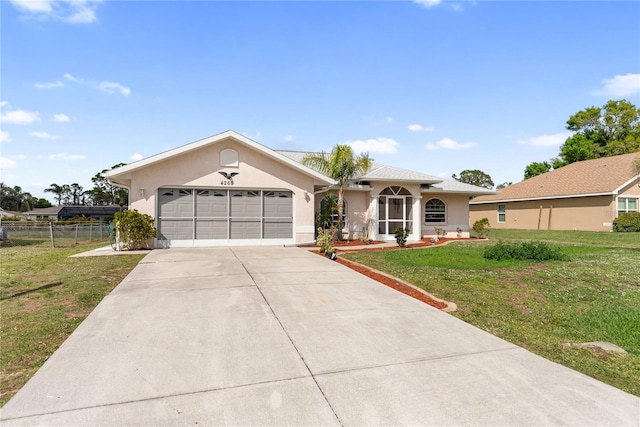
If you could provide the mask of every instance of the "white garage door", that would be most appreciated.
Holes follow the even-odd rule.
[[[175,246],[196,246],[246,244],[274,244],[289,243],[293,241],[293,201],[292,192],[287,191],[206,189],[167,189],[159,189],[158,213],[158,238],[164,245]]]

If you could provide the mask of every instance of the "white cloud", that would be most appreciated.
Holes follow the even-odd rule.
[[[408,127],[408,129],[414,132],[418,132],[422,131],[431,132],[435,130],[433,127],[425,127],[419,124],[410,124]]]
[[[633,95],[640,92],[640,74],[634,74],[630,73],[623,75],[617,75],[609,79],[604,79],[602,82],[602,88],[594,93],[597,95],[601,95],[611,97],[623,97]]]
[[[291,141],[295,140],[295,136],[293,135],[285,135],[284,137],[284,141],[289,142],[293,142]]]
[[[135,161],[137,161],[143,159],[143,157],[142,155],[138,153],[135,153],[131,155],[130,158],[131,159]]]
[[[399,145],[397,141],[389,138],[380,137],[380,138],[364,140],[348,141],[345,143],[348,145],[357,153],[362,153],[366,152],[371,153],[396,153],[397,149]]]
[[[9,169],[16,168],[17,166],[15,161],[11,159],[4,157],[0,157],[0,169]]]
[[[441,2],[441,0],[413,0],[414,2],[423,6],[426,8],[430,8],[439,5]]]
[[[70,122],[71,120],[67,115],[63,114],[54,114],[53,119],[54,122],[62,123],[66,122]]]
[[[40,83],[35,83],[34,86],[39,89],[50,89],[64,86],[63,82],[59,81],[54,82]]]
[[[29,132],[29,135],[39,138],[44,139],[58,139],[59,137],[60,136],[52,135],[44,131],[32,131],[34,132]]]
[[[18,9],[26,12],[37,13],[48,13],[52,12],[52,5],[50,0],[44,0],[40,1],[36,0],[10,0],[10,3],[14,5]]]
[[[82,80],[77,78],[71,74],[69,73],[65,73],[64,76],[66,79],[77,83],[81,83],[82,81]]]
[[[452,139],[448,138],[444,138],[433,144],[430,143],[425,146],[427,150],[433,150],[446,149],[451,150],[466,149],[471,148],[477,146],[477,143],[471,142],[463,143],[459,143]]]
[[[386,116],[385,122],[389,124],[393,122],[395,120],[392,117],[388,116],[387,118]]]
[[[31,112],[23,110],[12,110],[8,102],[4,101],[5,102],[0,103],[0,108],[6,110],[0,113],[0,122],[6,123],[17,124],[26,124],[35,122],[40,120],[40,113],[36,111]]]
[[[10,142],[11,140],[9,133],[5,131],[0,130],[0,142]]]
[[[95,22],[97,19],[96,13],[97,5],[103,0],[10,0],[10,3],[27,15],[40,19],[55,19],[69,23],[78,23],[82,24]]]
[[[49,160],[81,160],[86,159],[86,155],[78,154],[56,153],[58,154],[52,154],[48,156]]]
[[[99,86],[100,90],[110,94],[118,92],[124,96],[128,96],[132,90],[128,87],[124,86],[119,83],[115,82],[110,82],[106,81],[100,83]]]
[[[559,146],[563,144],[572,134],[572,132],[563,132],[549,135],[543,135],[526,139],[522,139],[517,141],[518,144],[534,146],[535,147],[544,147]]]

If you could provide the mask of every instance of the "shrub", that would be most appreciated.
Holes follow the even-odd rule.
[[[397,243],[399,247],[405,247],[409,231],[407,228],[404,228],[400,227],[395,230],[395,238]]]
[[[489,234],[490,224],[489,220],[485,217],[475,222],[474,223],[472,227],[473,231],[476,233],[477,237],[481,238],[485,237]]]
[[[333,226],[328,229],[318,228],[317,231],[316,245],[320,248],[321,252],[325,253],[329,252],[333,250],[331,243],[335,238],[337,231],[337,227]]]
[[[560,251],[559,249],[551,246],[543,242],[538,242],[534,241],[530,242],[511,243],[507,243],[500,241],[495,245],[485,248],[483,255],[485,259],[501,261],[505,259],[518,260],[533,260],[537,261],[556,260],[569,260],[568,256]]]
[[[613,230],[616,232],[640,232],[640,212],[627,212],[619,215],[613,222]]]
[[[114,222],[120,237],[120,241],[124,249],[134,250],[146,247],[146,244],[148,240],[157,236],[157,230],[154,225],[154,218],[148,215],[140,213],[134,209],[115,213]]]

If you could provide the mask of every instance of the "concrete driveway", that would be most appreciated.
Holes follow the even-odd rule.
[[[2,426],[17,425],[314,425],[640,425],[640,402],[638,398],[535,355],[369,279],[337,263],[298,248],[211,248],[153,250],[97,308],[1,411]]]

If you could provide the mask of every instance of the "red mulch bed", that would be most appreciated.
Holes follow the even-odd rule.
[[[432,299],[423,293],[398,281],[373,271],[366,267],[359,265],[338,257],[336,261],[362,274],[396,290],[434,307],[440,309],[444,309],[448,307],[446,303]],[[447,242],[461,239],[441,238],[435,243],[431,243],[429,239],[424,239],[418,243],[407,244],[405,248],[415,248],[440,245]],[[351,251],[348,246],[363,246],[362,241],[353,240],[349,241],[332,242],[332,246],[338,251],[344,252]],[[403,250],[395,245],[391,247],[377,247],[365,248],[356,250],[372,251],[391,250]],[[384,243],[376,241],[375,243]],[[317,253],[321,255],[319,251]]]
[[[352,263],[351,262],[341,258],[337,258],[336,261],[360,273],[381,283],[416,299],[436,308],[443,309],[449,307],[446,303],[439,301],[433,300],[423,293],[388,277],[375,272],[365,267]]]

